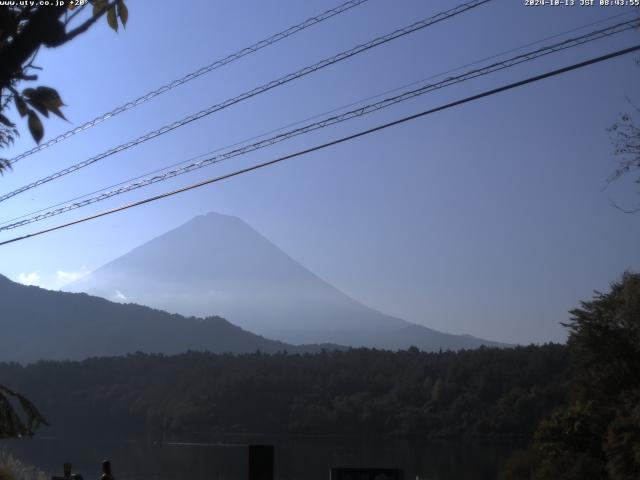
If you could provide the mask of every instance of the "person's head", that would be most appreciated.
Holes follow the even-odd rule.
[[[109,460],[106,460],[102,462],[102,469],[103,473],[107,474],[111,474],[111,464]]]
[[[65,477],[69,477],[71,474],[72,468],[72,464],[68,462],[63,464],[63,473]]]

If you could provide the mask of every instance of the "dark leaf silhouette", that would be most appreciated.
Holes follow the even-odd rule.
[[[118,25],[116,9],[115,5],[107,10],[107,21],[109,25],[113,30],[117,32],[118,30]]]
[[[28,115],[28,126],[32,136],[36,142],[36,144],[40,142],[44,135],[44,129],[41,120],[33,110],[29,110]]]
[[[125,4],[123,0],[119,0],[117,4],[118,14],[119,17],[122,23],[123,27],[125,27],[128,20],[128,9]]]
[[[37,100],[31,99],[30,99],[26,102],[34,108],[40,113],[46,117],[48,117],[48,111],[46,107]]]
[[[14,97],[16,108],[20,116],[23,117],[27,115],[29,110],[24,99],[19,96],[14,96]]]
[[[2,114],[0,114],[0,123],[1,123],[6,126],[12,128],[15,126],[7,117]]]

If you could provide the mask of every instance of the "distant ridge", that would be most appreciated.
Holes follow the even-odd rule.
[[[498,343],[469,336],[446,334],[387,315],[359,303],[312,273],[239,218],[215,213],[196,217],[184,224],[153,239],[99,268],[86,277],[69,285],[70,291],[82,291],[116,301],[124,299],[171,312],[198,316],[221,315],[232,323],[259,334],[293,344],[322,343],[328,342],[344,345],[394,349],[416,346],[424,350],[475,348],[481,346],[505,346]]]
[[[78,360],[90,357],[113,356],[136,352],[173,354],[189,351],[209,351],[217,353],[250,353],[259,350],[266,353],[274,353],[279,351],[300,352],[313,352],[321,350],[322,346],[306,346],[298,347],[258,336],[233,325],[221,317],[189,318],[133,304],[120,304],[84,294],[51,291],[36,287],[17,284],[0,274],[0,361],[34,362],[41,359],[54,360]]]

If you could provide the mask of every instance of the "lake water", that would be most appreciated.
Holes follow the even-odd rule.
[[[99,478],[101,461],[108,458],[112,463],[115,480],[245,480],[248,475],[248,444],[274,444],[276,479],[328,480],[330,467],[365,467],[400,468],[404,470],[406,480],[422,479],[433,480],[494,480],[500,467],[515,448],[510,444],[486,443],[434,443],[408,439],[386,438],[368,438],[238,435],[210,439],[205,443],[195,444],[195,439],[174,439],[184,444],[160,445],[151,440],[125,440],[38,438],[27,440],[0,440],[0,448],[12,453],[24,462],[56,475],[62,475],[62,464],[67,461],[74,463],[74,472],[84,475],[84,480],[95,480]]]

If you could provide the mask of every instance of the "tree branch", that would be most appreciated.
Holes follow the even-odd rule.
[[[23,64],[27,61],[40,45],[54,45],[60,38],[60,34],[63,33],[64,27],[58,19],[65,11],[65,7],[50,6],[35,11],[25,26],[15,38],[10,45],[0,49],[0,89],[6,88],[11,83],[11,79],[21,70]]]
[[[65,26],[67,25],[86,7],[87,3],[86,3],[81,6],[77,8],[75,12],[74,12],[70,15],[68,17],[65,21]]]
[[[612,206],[624,213],[629,214],[633,214],[639,212],[640,212],[640,207],[638,207],[631,209],[626,209],[622,207],[610,198],[609,197],[609,201]]]
[[[100,18],[111,8],[114,8],[118,0],[114,0],[113,2],[109,3],[94,15],[87,20],[82,24],[73,30],[66,33],[63,43],[65,43],[71,40],[76,37],[76,36],[85,32]]]
[[[25,435],[33,436],[33,430],[37,429],[40,425],[48,425],[47,421],[37,409],[27,398],[3,385],[0,384],[0,438],[13,437]],[[18,403],[26,417],[25,423],[16,412],[8,397],[13,397]]]

